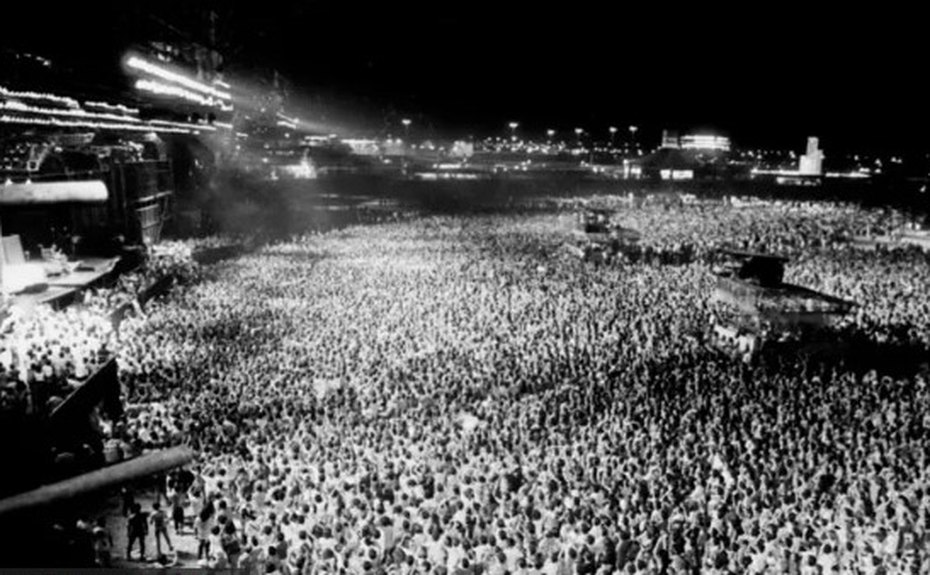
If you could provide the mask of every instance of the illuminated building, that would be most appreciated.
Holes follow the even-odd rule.
[[[378,156],[381,152],[378,142],[372,139],[359,139],[345,138],[340,141],[350,148],[352,154],[364,156]]]
[[[460,158],[469,158],[474,155],[474,143],[459,140],[454,142],[449,154],[451,157]]]
[[[663,130],[662,134],[662,138],[660,148],[665,148],[676,149],[680,147],[678,132],[677,131]]]
[[[728,137],[708,134],[689,134],[681,137],[679,141],[681,149],[709,151],[729,151],[731,145]]]
[[[817,176],[822,175],[822,164],[824,156],[823,151],[819,149],[818,137],[808,137],[806,154],[800,156],[799,165],[799,174],[806,176]]]
[[[844,173],[837,173],[831,172],[824,174],[822,167],[824,156],[823,151],[819,149],[819,142],[817,137],[808,137],[806,153],[799,158],[797,170],[789,169],[782,166],[770,167],[756,167],[751,170],[752,177],[774,177],[776,182],[781,185],[808,185],[813,186],[820,185],[822,177],[833,178],[868,178],[870,174],[867,170]]]

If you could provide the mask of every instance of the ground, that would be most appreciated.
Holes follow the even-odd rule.
[[[118,568],[140,568],[155,564],[156,552],[154,533],[151,525],[145,543],[147,562],[138,561],[138,544],[133,550],[133,560],[127,562],[126,551],[128,542],[127,529],[127,520],[122,513],[122,503],[119,495],[114,495],[107,500],[104,512],[107,518],[107,525],[113,537],[113,556],[114,566]],[[175,533],[173,524],[169,521],[169,534],[175,549],[174,553],[167,551],[162,540],[163,548],[171,564],[181,567],[197,567],[197,540],[190,526],[186,527],[182,534]],[[154,490],[150,489],[135,491],[136,501],[142,505],[143,510],[150,512],[156,499]],[[161,505],[165,505],[163,497]]]

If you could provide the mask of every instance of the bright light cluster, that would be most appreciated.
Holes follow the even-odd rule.
[[[130,67],[167,81],[175,83],[186,87],[192,90],[223,100],[230,100],[232,97],[229,92],[224,92],[195,80],[189,77],[166,69],[146,61],[140,58],[133,56],[128,59],[127,64]]]
[[[130,131],[172,133],[181,133],[190,134],[193,130],[177,128],[152,126],[145,124],[106,123],[78,120],[62,120],[55,118],[27,118],[19,116],[3,115],[0,118],[0,124],[12,124],[46,126],[61,128],[110,129],[117,129]],[[196,129],[200,126],[191,126]]]
[[[829,178],[863,179],[870,177],[869,174],[856,171],[852,171],[848,172],[828,172],[824,175]]]
[[[183,88],[152,80],[140,79],[135,82],[135,89],[149,92],[158,95],[172,96],[181,98],[199,105],[213,107],[221,105],[220,101],[214,98],[204,96]]]
[[[150,124],[163,127],[173,127],[185,129],[192,129],[206,131],[214,131],[217,129],[213,126],[204,124],[195,124],[174,122],[170,121],[153,119],[148,121]]]
[[[660,177],[664,180],[690,180],[694,178],[693,170],[678,170],[664,169],[660,171]]]
[[[90,108],[113,112],[117,112],[126,115],[131,115],[136,116],[139,114],[139,110],[134,108],[130,108],[121,104],[112,104],[104,102],[95,102],[87,101],[83,104],[86,108]]]

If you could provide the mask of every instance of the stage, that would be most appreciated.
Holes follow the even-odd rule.
[[[88,258],[82,259],[76,269],[71,273],[48,277],[45,283],[48,287],[41,291],[31,292],[27,291],[14,294],[10,296],[11,306],[28,313],[38,305],[49,305],[55,309],[62,309],[72,304],[84,290],[100,287],[106,283],[112,276],[120,258]]]

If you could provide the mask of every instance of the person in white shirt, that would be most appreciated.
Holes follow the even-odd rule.
[[[447,537],[445,541],[447,556],[445,565],[448,572],[452,573],[460,567],[461,563],[466,557],[466,553],[460,542],[452,537]]]
[[[427,553],[426,557],[433,565],[444,565],[446,561],[447,555],[445,547],[441,541],[440,534],[437,532],[433,534],[432,539],[425,544],[426,553]]]

